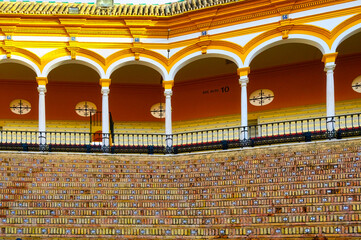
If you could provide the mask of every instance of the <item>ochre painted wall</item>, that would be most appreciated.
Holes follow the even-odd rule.
[[[344,100],[357,99],[361,99],[361,94],[354,91],[351,87],[353,80],[357,77],[361,75],[361,54],[357,54],[359,55],[350,56],[346,58],[339,58],[339,60],[336,60],[336,65],[334,79],[335,77],[335,97],[336,101]]]
[[[0,79],[0,119],[29,119],[38,120],[38,97],[37,84],[35,80],[33,82],[29,81],[12,81]],[[10,102],[16,99],[25,99],[31,103],[32,110],[28,114],[24,115],[18,115],[11,112],[10,108]]]
[[[99,84],[93,83],[68,83],[56,82],[54,83],[50,82],[47,86],[46,101],[46,116],[48,120],[68,120],[89,121],[89,118],[80,116],[75,112],[75,108],[76,104],[82,101],[88,101],[92,102],[96,105],[98,110],[101,111],[101,88]]]
[[[324,71],[322,62],[316,61],[296,65],[284,66],[276,68],[251,71],[248,87],[248,96],[254,91],[262,88],[271,89],[275,94],[274,101],[269,105],[258,107],[248,104],[249,112],[259,112],[263,110],[269,110],[297,106],[316,104],[324,104],[326,100],[326,75]],[[190,82],[176,82],[173,91],[172,101],[173,117],[174,121],[186,120],[240,113],[240,87],[238,81],[238,76],[234,75],[218,76],[211,79],[201,79]],[[109,97],[110,103],[110,110],[115,121],[164,121],[152,117],[149,110],[152,105],[164,101],[163,90],[161,86],[130,85],[112,84]],[[48,120],[88,120],[77,115],[74,110],[76,104],[81,101],[93,101],[101,111],[101,96],[99,84],[81,83],[72,83],[50,82],[47,87],[46,100],[46,114]],[[38,94],[35,81],[31,82],[12,81],[0,80],[0,119],[28,119],[37,120]],[[361,54],[337,59],[335,73],[336,101],[347,100],[361,98],[361,94],[354,92],[351,87],[352,81],[361,74]],[[18,98],[28,100],[32,105],[32,111],[26,115],[14,115],[9,108],[10,101]]]
[[[176,121],[194,119],[238,113],[241,111],[240,104],[240,90],[238,81],[238,77],[235,75],[233,76],[228,76],[220,77],[210,80],[202,80],[183,83],[175,84],[172,99],[173,119]]]
[[[150,110],[151,106],[157,103],[164,102],[164,98],[163,89],[161,85],[157,86],[147,85],[149,86],[129,85],[114,84],[110,86],[110,110],[112,114],[114,121],[164,121],[164,119],[155,118],[151,115]]]
[[[315,104],[321,104],[326,102],[326,76],[324,71],[323,62],[313,62],[311,63],[305,63],[297,65],[284,66],[276,68],[259,70],[250,73],[249,77],[248,94],[249,95],[256,90],[261,89],[271,89],[274,93],[274,99],[270,104],[263,106],[256,106],[249,104],[249,112],[258,112],[263,110],[267,110],[306,105]]]

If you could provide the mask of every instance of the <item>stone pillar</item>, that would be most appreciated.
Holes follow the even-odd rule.
[[[239,83],[241,87],[241,125],[240,140],[247,140],[248,138],[248,100],[247,89],[247,85],[249,81],[248,74],[250,73],[250,69],[249,67],[245,67],[243,68],[239,68],[236,73],[240,76]]]
[[[166,146],[166,152],[170,154],[171,153],[172,153],[173,140],[172,131],[172,114],[171,97],[173,93],[172,88],[174,84],[174,81],[163,81],[164,92],[165,98],[165,122]]]
[[[45,94],[47,90],[46,87],[48,80],[46,77],[36,77],[36,80],[38,84],[37,88],[39,93],[38,114],[38,129],[39,133],[38,137],[39,141],[38,141],[40,149],[40,150],[44,151],[46,148],[46,125],[45,98]]]
[[[109,123],[110,125],[109,114],[109,97],[108,97],[110,90],[109,88],[111,81],[110,79],[100,79],[101,90],[102,96],[102,147],[105,152],[109,151],[110,143],[110,130]]]
[[[325,64],[325,66],[324,70],[326,73],[326,105],[327,127],[327,131],[331,134],[333,135],[335,130],[335,99],[334,78],[334,70],[336,66],[335,62],[337,55],[337,53],[329,53],[331,54],[326,54],[324,55],[322,60]]]

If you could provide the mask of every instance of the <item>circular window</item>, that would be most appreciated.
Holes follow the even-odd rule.
[[[353,82],[352,81],[352,86],[353,90],[359,93],[361,93],[361,76],[357,76],[359,77],[355,78]]]
[[[83,117],[88,117],[95,114],[97,112],[97,108],[95,104],[91,102],[87,101],[82,101],[84,102],[80,102],[75,106],[75,110],[77,114]]]
[[[31,110],[31,105],[27,100],[19,99],[14,99],[10,104],[10,109],[13,113],[17,114],[22,115],[28,114]]]
[[[260,89],[255,91],[250,95],[250,96],[249,100],[252,105],[257,106],[263,106],[268,104],[272,102],[274,98],[274,92],[268,89]]]
[[[165,118],[165,103],[156,103],[158,104],[154,104],[150,109],[150,113],[151,113],[153,117],[158,118]]]

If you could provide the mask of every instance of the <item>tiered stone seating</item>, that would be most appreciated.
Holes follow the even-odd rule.
[[[267,147],[226,152],[173,156],[151,156],[145,155],[111,156],[50,154],[50,155],[0,153],[0,239],[32,239],[36,238],[51,239],[113,239],[117,238],[132,239],[210,239],[214,238],[255,239],[361,239],[361,140],[323,142],[293,146]]]

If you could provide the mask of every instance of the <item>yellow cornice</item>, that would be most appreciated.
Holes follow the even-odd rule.
[[[16,34],[47,34],[60,36],[59,34],[86,36],[98,36],[132,37],[132,35],[137,35],[141,37],[153,37],[164,38],[168,37],[168,29],[171,29],[170,33],[170,37],[175,37],[183,35],[232,25],[247,22],[263,19],[275,16],[280,16],[284,12],[289,12],[291,8],[293,12],[297,12],[315,8],[316,7],[334,4],[336,0],[320,0],[314,1],[308,0],[298,1],[296,5],[293,1],[282,0],[276,5],[260,0],[254,0],[252,1],[243,1],[196,10],[179,15],[162,17],[160,16],[112,16],[90,15],[36,15],[27,15],[23,14],[18,17],[13,15],[5,17],[6,15],[0,13],[0,24],[17,26]],[[327,17],[338,16],[344,11],[344,14],[349,14],[358,10],[356,8],[351,10],[341,10],[334,13],[328,13]],[[315,16],[303,19],[308,21],[317,20]],[[302,24],[301,20],[297,20],[294,24]],[[338,0],[338,2],[346,2],[351,0]],[[34,21],[34,17],[42,20],[40,21]],[[318,17],[326,16],[322,14]],[[262,27],[258,29],[262,31]]]

